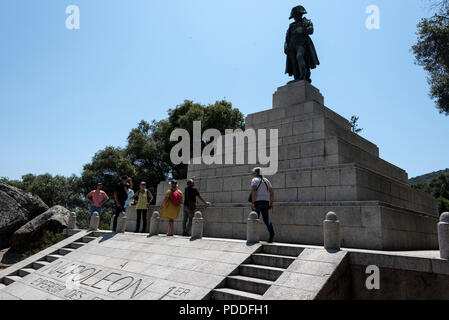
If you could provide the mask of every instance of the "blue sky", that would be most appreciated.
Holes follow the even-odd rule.
[[[25,173],[81,174],[83,164],[90,161],[95,152],[109,145],[124,146],[129,132],[142,119],[148,120],[165,118],[168,109],[189,99],[206,104],[225,98],[246,114],[271,108],[271,97],[276,88],[285,84],[289,79],[284,73],[285,61],[283,45],[290,9],[300,3],[289,0],[227,0],[177,0],[161,1],[139,0],[39,0],[1,0],[0,5],[0,128],[0,175],[18,179]],[[449,118],[439,115],[428,95],[428,87],[423,70],[415,64],[410,48],[415,41],[416,25],[420,18],[431,15],[427,0],[332,0],[302,0],[315,26],[314,40],[322,66],[313,72],[314,85],[324,94],[326,105],[344,117],[359,115],[364,137],[379,146],[382,158],[408,171],[413,176],[448,167],[449,149],[443,144],[447,135]],[[381,30],[369,30],[365,27],[366,7],[372,4],[380,7]],[[65,28],[66,7],[72,4],[80,7],[80,30],[69,30]]]

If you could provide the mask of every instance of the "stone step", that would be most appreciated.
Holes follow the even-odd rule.
[[[2,283],[0,283],[0,290],[4,288],[5,286],[6,288],[6,285]]]
[[[277,255],[294,257],[298,257],[302,252],[304,248],[288,246],[271,244],[264,244],[262,247],[262,253]]]
[[[214,289],[212,292],[211,299],[214,300],[261,300],[262,296],[260,295],[246,292],[228,288],[221,288],[217,289]]]
[[[46,257],[46,258],[48,262],[52,262],[57,260],[63,257],[64,256],[56,254],[52,254],[47,256]]]
[[[239,274],[243,276],[262,279],[272,281],[276,281],[285,270],[285,269],[273,267],[265,266],[250,264],[243,264],[239,266]]]
[[[96,237],[86,236],[82,238],[82,242],[87,243],[88,243],[96,239]]]
[[[226,278],[226,287],[232,289],[243,291],[260,295],[264,294],[274,282],[272,281],[261,279],[251,277],[247,277],[239,275],[234,276],[230,276]]]
[[[101,237],[111,232],[109,231],[103,231],[100,230],[90,233],[91,236],[96,237]]]
[[[73,249],[77,249],[85,245],[85,243],[83,242],[74,242],[70,244],[70,247]]]
[[[21,277],[17,276],[7,276],[3,278],[3,283],[8,286],[9,285],[21,279]]]
[[[64,256],[74,251],[76,249],[68,248],[62,248],[58,250],[58,254]]]
[[[51,263],[47,261],[35,261],[37,262],[33,262],[32,268],[36,270],[37,270],[46,266]]]
[[[261,265],[266,266],[280,268],[285,269],[289,267],[292,262],[296,259],[292,257],[290,257],[270,254],[260,253],[258,254],[253,254],[251,257],[252,262],[257,265]]]
[[[20,269],[18,272],[18,274],[20,277],[24,277],[32,273],[37,270],[30,268],[23,268],[25,269]]]

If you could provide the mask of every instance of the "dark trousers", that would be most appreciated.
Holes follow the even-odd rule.
[[[255,202],[256,212],[260,219],[260,214],[262,214],[263,220],[266,225],[269,232],[272,236],[275,234],[273,226],[270,220],[269,219],[269,206],[270,206],[268,201],[257,201]]]
[[[311,75],[310,68],[307,63],[305,57],[307,50],[307,46],[304,44],[300,44],[290,48],[288,55],[292,66],[295,80],[309,80]]]
[[[137,212],[137,218],[136,229],[135,233],[139,233],[140,231],[140,225],[142,217],[143,217],[143,228],[142,232],[145,232],[147,224],[147,210],[138,209]]]
[[[124,206],[125,203],[123,202],[124,203],[120,203],[119,202],[120,206],[116,206],[116,210],[114,214],[113,226],[112,230],[116,232],[117,224],[117,220],[120,214],[121,213],[125,211]]]
[[[194,211],[189,208],[185,205],[184,206],[183,227],[183,234],[188,233],[190,234],[192,226],[193,217],[194,215]]]

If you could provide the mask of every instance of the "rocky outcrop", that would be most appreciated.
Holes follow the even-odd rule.
[[[49,208],[39,197],[29,192],[24,191],[20,189],[6,184],[0,183],[0,193],[2,192],[8,195],[16,201],[21,207],[27,211],[27,215],[28,221],[48,210]]]
[[[0,184],[0,249],[7,248],[10,244],[10,240],[13,233],[30,220],[48,210],[48,206],[38,197],[17,188],[1,183]]]
[[[11,249],[21,252],[25,251],[31,248],[39,247],[44,235],[44,231],[50,231],[56,233],[60,233],[67,227],[70,211],[61,206],[55,206],[38,216],[24,225],[13,234],[11,244]]]

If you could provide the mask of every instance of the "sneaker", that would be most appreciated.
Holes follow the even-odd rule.
[[[268,241],[268,243],[273,243],[274,235],[275,234],[271,235]]]
[[[183,235],[184,237],[188,237],[190,235],[186,232],[184,232]]]

